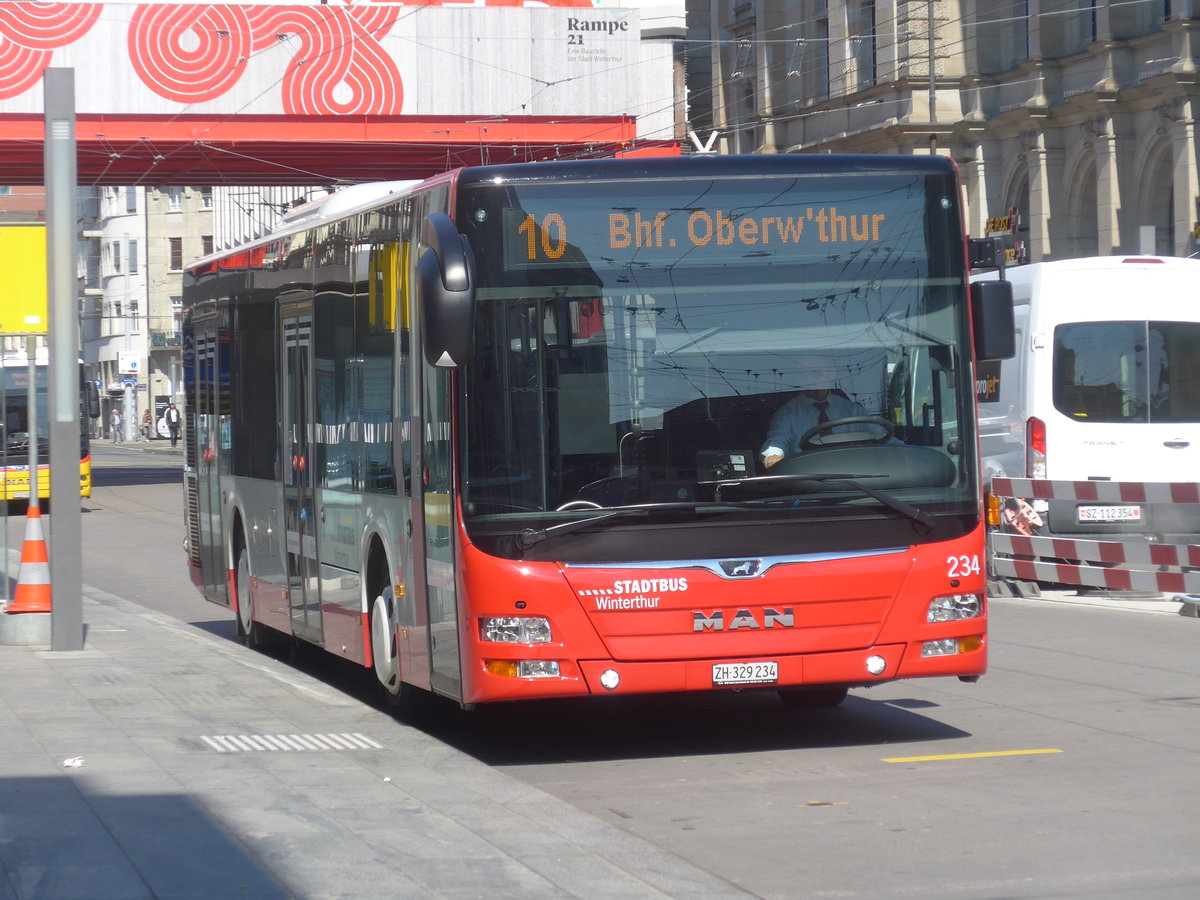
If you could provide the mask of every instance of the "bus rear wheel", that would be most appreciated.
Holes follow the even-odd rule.
[[[370,617],[370,626],[372,665],[384,702],[392,712],[399,714],[411,712],[414,689],[403,682],[400,676],[396,630],[394,595],[393,587],[388,583],[375,597],[372,603]]]
[[[248,554],[245,547],[239,547],[238,552],[235,573],[235,587],[237,603],[237,631],[239,639],[248,647],[254,647],[256,643],[252,636],[255,629],[253,620],[252,599],[250,588],[250,576],[248,558]]]
[[[237,599],[237,633],[242,642],[249,648],[268,653],[280,652],[285,643],[283,636],[254,620],[253,597],[250,587],[251,577],[247,548],[242,544],[238,551],[235,575],[235,588]]]
[[[803,709],[832,708],[840,705],[846,698],[848,694],[848,688],[835,686],[818,686],[816,687],[792,687],[779,689],[778,694],[784,705],[790,708]]]

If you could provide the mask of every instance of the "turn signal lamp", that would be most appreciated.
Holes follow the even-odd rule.
[[[986,495],[986,524],[989,526],[999,526],[1001,522],[1001,502],[999,497],[989,492]]]

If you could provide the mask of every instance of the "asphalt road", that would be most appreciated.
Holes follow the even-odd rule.
[[[771,694],[739,693],[500,706],[469,714],[432,702],[416,721],[429,734],[709,870],[761,897],[1190,898],[1200,892],[1200,791],[1200,620],[1174,615],[1165,604],[1142,603],[1108,608],[1057,594],[1046,600],[999,599],[992,602],[991,671],[976,685],[942,680],[902,682],[856,692],[839,709],[803,714],[786,711]],[[183,521],[179,458],[104,446],[97,451],[96,495],[84,504],[84,582],[233,640],[232,615],[200,599],[188,580],[182,551]],[[295,662],[364,702],[371,702],[367,683],[356,671],[304,656]]]

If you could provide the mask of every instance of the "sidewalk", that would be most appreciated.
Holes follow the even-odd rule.
[[[139,440],[132,440],[114,443],[108,438],[93,438],[91,442],[93,448],[138,450],[144,452],[172,454],[182,456],[185,447],[182,438],[175,447],[171,446],[169,439]]]
[[[126,600],[84,587],[85,647],[74,653],[0,645],[0,900],[134,900],[138,898],[452,898],[743,897],[735,887],[658,848],[518,781],[280,662]]]

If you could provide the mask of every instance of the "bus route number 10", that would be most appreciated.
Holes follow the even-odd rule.
[[[567,245],[567,230],[563,217],[556,213],[548,213],[539,224],[532,214],[526,216],[518,227],[518,232],[524,236],[526,241],[526,261],[535,262],[549,260],[559,260],[565,252]]]

